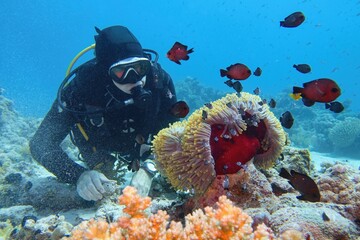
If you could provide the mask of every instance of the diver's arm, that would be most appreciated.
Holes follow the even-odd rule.
[[[75,183],[79,177],[86,169],[81,166],[70,159],[60,146],[61,143],[70,131],[71,128],[75,121],[75,120],[71,114],[65,111],[59,112],[57,102],[55,101],[33,137],[30,141],[30,150],[33,157],[49,171],[57,177],[59,181],[69,183]]]

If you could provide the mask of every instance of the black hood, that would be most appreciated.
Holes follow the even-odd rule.
[[[141,45],[134,35],[130,32],[128,28],[121,26],[113,26],[101,30],[96,27],[95,28],[98,34],[95,37],[96,46],[95,48],[96,58],[99,63],[106,66],[108,68],[114,63],[127,58],[132,57],[144,57],[143,50]]]

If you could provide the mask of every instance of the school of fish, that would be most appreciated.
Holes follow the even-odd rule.
[[[289,94],[292,99],[297,100],[301,99],[305,107],[310,107],[317,103],[325,103],[325,108],[335,113],[339,113],[343,111],[344,107],[341,102],[335,101],[341,94],[341,89],[335,80],[323,77],[303,83],[302,87],[294,86],[291,93]],[[297,199],[315,202],[320,201],[320,195],[319,190],[315,182],[310,177],[292,170],[289,172],[282,168],[279,175],[289,180],[290,185],[302,194]],[[235,90],[239,95],[243,88],[241,82],[246,80],[252,75],[259,77],[262,75],[262,70],[259,66],[252,72],[246,64],[237,62],[220,69],[220,77],[225,77],[228,79],[224,83]],[[189,54],[194,52],[193,48],[188,50],[188,46],[176,41],[166,55],[168,59],[180,65],[180,60],[186,61],[189,60]],[[287,28],[295,28],[300,26],[305,20],[305,15],[299,11],[291,14],[284,18],[280,23],[280,27]],[[185,101],[179,101],[173,105],[169,112],[177,117],[182,118],[186,117],[190,110]],[[290,111],[285,111],[279,118],[281,125],[288,130],[292,127],[295,121],[293,116]],[[292,65],[299,73],[306,74],[312,72],[311,65],[304,63],[300,63]],[[268,104],[270,108],[276,108],[276,101],[272,98],[268,101],[264,98],[260,104]],[[253,90],[253,94],[260,95],[261,91],[259,87]],[[202,115],[205,120],[207,117],[207,113],[205,110]],[[210,108],[212,104],[204,104]]]

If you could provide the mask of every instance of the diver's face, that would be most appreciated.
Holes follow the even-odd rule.
[[[141,87],[145,87],[144,86],[146,82],[146,77],[145,75],[142,79],[134,83],[132,83],[120,84],[113,80],[113,82],[117,88],[126,93],[127,94],[131,94],[131,90],[135,87],[140,85]]]

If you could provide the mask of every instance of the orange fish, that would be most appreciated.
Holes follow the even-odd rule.
[[[182,118],[186,117],[189,112],[189,107],[185,101],[179,101],[175,103],[174,103],[171,108],[170,111],[172,115],[178,118]]]
[[[341,92],[339,87],[336,82],[330,79],[326,78],[323,78],[315,80],[303,84],[303,88],[294,86],[293,89],[293,93],[289,95],[294,99],[297,100],[301,97],[305,106],[312,106],[316,102],[328,103],[333,101],[340,96]]]
[[[175,42],[175,43],[171,49],[167,52],[167,56],[170,60],[176,62],[174,63],[181,64],[180,61],[181,60],[188,60],[189,58],[188,54],[194,52],[193,48],[187,50],[188,47],[187,46],[182,44],[179,42]]]
[[[240,80],[244,80],[248,78],[251,74],[251,70],[245,65],[240,63],[236,63],[236,64],[231,65],[224,70],[225,69],[220,69],[220,73],[221,77],[227,76],[229,79]]]

